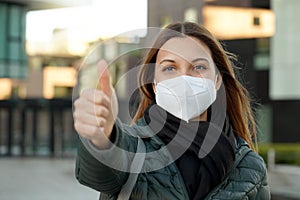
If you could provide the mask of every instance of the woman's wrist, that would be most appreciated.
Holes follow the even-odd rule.
[[[109,149],[115,141],[116,139],[116,129],[115,124],[112,129],[111,134],[110,133],[109,137],[105,137],[102,139],[96,139],[90,140],[93,146],[94,146],[99,149]]]

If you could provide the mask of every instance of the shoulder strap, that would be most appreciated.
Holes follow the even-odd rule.
[[[142,169],[146,154],[146,148],[144,142],[143,143],[142,139],[138,139],[137,150],[130,167],[130,174],[127,181],[126,182],[123,186],[118,196],[117,200],[128,200],[130,197],[132,191],[136,183],[138,176]]]

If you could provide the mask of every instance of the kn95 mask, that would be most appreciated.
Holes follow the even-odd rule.
[[[201,115],[216,99],[216,93],[215,82],[209,79],[184,75],[165,80],[155,84],[156,86],[156,103],[168,112],[177,117],[187,122],[191,119]]]

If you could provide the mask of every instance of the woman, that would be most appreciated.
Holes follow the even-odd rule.
[[[99,62],[99,69],[102,76],[99,82],[101,90],[85,90],[75,102],[74,107],[75,128],[81,137],[76,166],[76,176],[79,182],[101,192],[100,199],[264,199],[270,199],[270,195],[264,161],[255,152],[255,124],[247,92],[235,77],[230,61],[233,56],[225,52],[219,42],[203,27],[191,22],[170,24],[160,33],[153,46],[147,53],[139,75],[141,101],[131,126],[124,125],[114,117],[117,113],[117,102],[109,78],[107,67],[104,61]]]

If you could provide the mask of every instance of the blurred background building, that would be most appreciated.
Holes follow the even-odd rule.
[[[1,117],[0,141],[3,153],[9,151],[2,148],[8,143],[13,146],[21,141],[26,142],[27,132],[41,132],[39,127],[34,127],[41,123],[32,124],[31,131],[27,130],[28,122],[22,125],[23,121],[42,120],[45,114],[39,114],[38,109],[47,110],[48,107],[56,107],[55,103],[62,101],[64,106],[70,108],[72,92],[77,80],[78,72],[80,72],[81,87],[91,86],[91,80],[98,80],[94,72],[97,60],[102,57],[109,60],[139,46],[143,36],[135,36],[135,39],[123,37],[116,37],[116,33],[101,34],[87,26],[81,27],[89,20],[92,26],[106,28],[101,24],[97,24],[97,15],[89,15],[90,19],[81,17],[81,23],[76,14],[82,15],[85,7],[96,3],[101,9],[101,1],[29,1],[7,0],[0,2],[0,31],[0,77],[2,106]],[[240,67],[241,79],[252,95],[261,105],[253,105],[257,110],[261,142],[300,142],[300,135],[297,127],[300,93],[296,76],[299,75],[297,49],[297,44],[299,40],[296,36],[298,26],[293,26],[292,22],[296,25],[299,17],[293,9],[297,7],[299,1],[293,0],[287,5],[281,0],[242,0],[200,0],[196,1],[170,0],[160,1],[154,0],[145,2],[144,12],[148,13],[146,27],[163,27],[170,22],[181,21],[194,21],[205,25],[217,38],[221,40],[227,50],[236,54],[240,61],[234,64]],[[51,38],[46,41],[38,40],[46,32],[42,30],[51,26],[51,20],[44,17],[40,21],[40,28],[29,40],[26,36],[26,26],[33,26],[25,22],[27,18],[38,20],[38,10],[48,9],[43,12],[51,12],[52,8],[72,7],[77,6],[71,16],[79,24],[75,27],[55,27],[52,31]],[[113,69],[112,75],[115,81],[126,71],[133,67],[140,59],[138,53],[128,56],[123,56]],[[85,67],[82,65],[84,57],[92,47],[99,50],[94,50],[98,55],[90,56],[84,61]],[[126,82],[124,87],[118,90],[126,99]],[[52,125],[48,125],[42,132],[49,132]],[[126,30],[122,26],[116,30],[120,32]],[[84,32],[96,32],[88,37]],[[137,21],[128,21],[130,25]],[[111,27],[121,26],[116,23]],[[56,13],[66,12],[62,9]],[[14,112],[17,107],[20,112]],[[51,121],[49,117],[44,120]],[[107,41],[114,36],[113,40]],[[4,110],[8,110],[6,115]]]
[[[117,89],[120,99],[120,109],[127,110],[126,103],[130,97],[128,91],[134,78],[129,76],[123,80],[122,75],[140,64],[142,52],[138,51],[145,37],[145,32],[129,36],[119,34],[127,31],[149,27],[163,27],[169,23],[179,21],[193,21],[204,25],[222,42],[226,50],[237,55],[239,61],[234,64],[241,69],[237,71],[240,79],[258,103],[253,105],[256,110],[259,132],[259,140],[261,144],[282,143],[300,143],[300,136],[298,127],[300,106],[300,66],[300,56],[298,56],[300,41],[298,35],[300,28],[299,0],[260,0],[162,0],[125,1],[69,0],[62,1],[54,0],[0,0],[0,156],[49,156],[63,157],[74,156],[76,147],[77,136],[73,128],[72,109],[72,95],[87,87],[94,87],[97,81],[96,62],[102,57],[112,62],[111,73],[114,83],[121,80]],[[121,116],[126,121],[130,120],[128,115]],[[127,14],[120,14],[122,10]],[[104,17],[99,14],[106,13]]]

